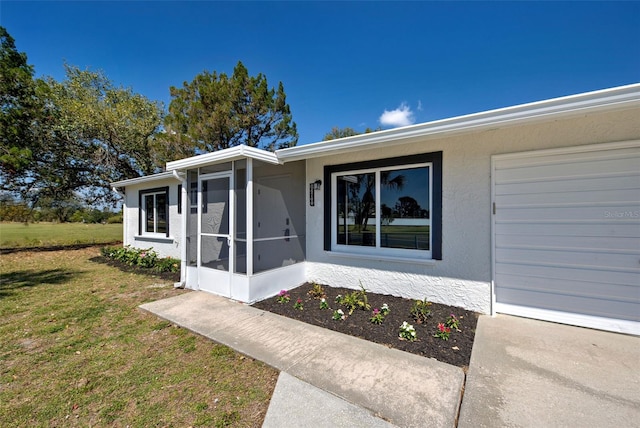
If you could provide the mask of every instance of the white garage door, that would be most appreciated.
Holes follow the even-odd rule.
[[[640,141],[494,156],[492,160],[492,188],[494,205],[493,226],[493,264],[495,311],[558,322],[640,335]]]

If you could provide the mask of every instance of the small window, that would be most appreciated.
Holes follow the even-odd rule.
[[[394,257],[403,257],[421,259],[441,259],[441,152],[437,153],[325,167],[325,181],[331,184],[325,188],[325,199],[331,203],[325,204],[325,250]]]
[[[140,191],[140,214],[139,235],[158,235],[169,236],[169,216],[168,187],[163,188]]]

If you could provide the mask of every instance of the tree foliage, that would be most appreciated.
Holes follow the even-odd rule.
[[[157,148],[160,160],[167,161],[204,152],[211,152],[241,145],[256,147],[272,151],[279,148],[295,146],[299,137],[286,99],[283,84],[279,82],[277,89],[269,88],[266,77],[261,73],[256,76],[249,76],[248,71],[242,62],[238,62],[231,77],[221,73],[206,71],[196,76],[193,81],[184,83],[181,88],[171,87],[170,92],[172,98],[165,122],[165,129]]]
[[[337,127],[333,127],[332,130],[323,137],[323,141],[325,141],[343,138],[369,133],[374,132],[380,131],[382,129],[379,127],[375,129],[367,128],[363,133],[357,131],[352,128],[348,127],[342,128]]]
[[[23,173],[32,158],[30,147],[33,141],[32,124],[38,114],[39,106],[36,96],[33,78],[34,71],[32,66],[28,65],[26,54],[17,51],[14,40],[4,27],[0,26],[0,165],[1,179],[10,180],[15,176]]]

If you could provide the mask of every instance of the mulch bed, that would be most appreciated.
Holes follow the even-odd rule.
[[[354,336],[390,347],[422,356],[460,367],[466,371],[468,367],[474,340],[478,314],[461,308],[435,303],[430,305],[431,315],[424,324],[418,324],[410,314],[415,300],[367,292],[368,301],[372,308],[381,308],[385,302],[391,311],[384,319],[383,323],[377,325],[370,322],[372,311],[355,310],[347,319],[335,321],[332,317],[334,310],[341,309],[347,314],[347,309],[336,303],[336,296],[349,294],[355,290],[344,288],[323,286],[330,309],[320,310],[320,301],[307,294],[313,285],[308,283],[289,291],[291,299],[289,303],[279,303],[276,296],[256,303],[254,307],[318,326]],[[449,339],[445,340],[432,336],[438,331],[437,325],[444,322],[453,313],[460,321],[460,332],[452,330]],[[402,340],[398,337],[399,328],[405,320],[414,326],[418,339],[413,342]],[[293,304],[302,298],[304,310],[295,309]]]

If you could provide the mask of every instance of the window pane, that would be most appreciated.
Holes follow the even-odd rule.
[[[338,221],[337,228],[337,242],[344,245],[375,246],[376,224],[375,177],[374,173],[337,176],[337,217]]]
[[[145,227],[145,231],[151,233],[155,232],[154,227],[154,195],[153,194],[149,195],[144,195],[144,207],[146,218]]]
[[[160,193],[155,195],[156,201],[156,211],[157,215],[156,224],[156,233],[167,233],[167,212],[166,214],[167,197],[166,193]]]
[[[380,176],[381,187],[380,191],[381,235],[380,247],[410,249],[429,250],[430,219],[429,170],[427,166],[417,168],[381,171]]]

